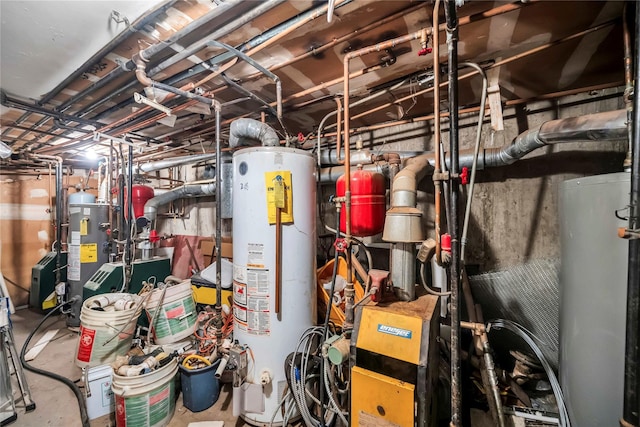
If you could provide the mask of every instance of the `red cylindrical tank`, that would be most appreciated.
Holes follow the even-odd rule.
[[[386,207],[385,192],[385,179],[383,175],[379,173],[360,169],[351,172],[351,227],[352,235],[359,237],[373,236],[383,231]],[[336,181],[336,193],[338,197],[343,197],[345,193],[346,178],[344,174]],[[340,227],[342,232],[346,232],[346,210],[343,204],[340,215]]]
[[[133,205],[134,219],[144,216],[144,207],[147,201],[154,197],[154,189],[149,186],[136,184],[132,186],[132,201]],[[126,204],[126,197],[127,193],[125,190],[125,206]]]

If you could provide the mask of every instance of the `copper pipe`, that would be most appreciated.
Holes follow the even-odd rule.
[[[436,0],[434,6],[432,13],[432,21],[433,29],[432,33],[433,43],[433,66],[434,80],[433,89],[434,117],[433,121],[434,137],[435,167],[433,176],[434,188],[435,212],[434,217],[436,246],[435,251],[436,261],[438,265],[442,265],[440,233],[441,221],[441,208],[442,186],[439,177],[441,171],[440,166],[440,147],[441,143],[440,126],[440,70],[439,47],[440,49],[439,36],[440,29],[439,20],[439,12],[440,0]]]
[[[501,6],[476,14],[465,17],[460,19],[459,25],[464,25],[484,19],[506,13],[523,7],[531,3],[521,3],[520,1]],[[289,96],[283,100],[283,104],[305,96],[316,91],[325,89],[344,81],[344,76],[342,76]],[[105,130],[109,129],[130,120],[137,115],[152,109],[149,107],[145,107],[140,110],[110,125]],[[349,74],[349,78],[353,78],[361,76],[370,72],[377,71],[383,67],[378,65],[370,68],[365,68]],[[200,85],[203,80],[186,85],[180,88],[182,90],[191,90],[195,87]],[[258,46],[254,49],[249,51],[248,54],[253,54],[263,47]],[[443,24],[438,27],[441,32],[445,29],[445,25]],[[225,120],[224,125],[229,123],[236,118]],[[175,96],[170,93],[166,99],[170,99]],[[216,93],[224,88],[218,88],[213,91]],[[251,115],[248,113],[238,117],[245,117]],[[419,95],[426,92],[421,91],[415,95]],[[353,116],[354,120],[362,115]],[[272,106],[276,106],[276,102],[269,104]]]
[[[423,4],[418,4],[403,10],[395,13],[383,19],[367,25],[342,36],[335,38],[319,47],[314,48],[303,54],[292,58],[286,61],[277,64],[269,68],[270,71],[274,71],[293,64],[310,57],[315,56],[341,43],[349,40],[358,35],[362,35],[362,34],[405,16],[423,7]],[[259,77],[261,73],[256,73],[247,77],[246,80],[250,80]]]
[[[345,156],[344,160],[345,170],[345,214],[346,218],[345,237],[347,245],[346,255],[347,261],[347,285],[345,289],[345,327],[348,329],[353,326],[354,316],[354,301],[355,297],[351,248],[352,227],[351,220],[351,191],[349,123],[349,85],[350,79],[349,64],[351,59],[396,46],[420,38],[424,30],[421,30],[416,32],[357,50],[347,53],[343,59],[343,92],[344,100],[343,104],[344,122],[344,146]]]
[[[282,232],[281,209],[280,207],[276,206],[276,217],[275,230],[276,234],[275,238],[276,242],[275,251],[276,251],[275,258],[276,256],[275,264],[276,262],[275,271],[275,311],[276,315],[280,316],[281,306],[281,293],[282,271]]]

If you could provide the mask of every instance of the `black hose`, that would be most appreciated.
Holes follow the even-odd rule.
[[[72,390],[76,397],[78,402],[80,412],[81,420],[83,427],[90,427],[90,423],[83,394],[77,386],[69,379],[60,375],[42,369],[36,368],[27,363],[25,359],[26,350],[32,338],[45,321],[65,305],[67,303],[61,303],[48,313],[44,317],[29,335],[23,345],[20,354],[20,361],[23,367],[28,370],[37,374],[45,376],[61,382],[68,386]],[[68,301],[70,305],[73,301]]]

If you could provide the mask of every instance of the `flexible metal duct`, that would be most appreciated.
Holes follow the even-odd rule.
[[[231,148],[235,148],[243,146],[255,145],[254,142],[259,141],[264,146],[280,146],[280,140],[275,130],[265,123],[253,119],[245,118],[235,120],[231,123],[230,130],[229,145]]]
[[[155,197],[147,201],[144,207],[144,217],[150,222],[156,220],[158,207],[166,204],[181,198],[185,198],[211,195],[215,194],[215,183],[208,183],[210,184],[194,185],[185,185]]]

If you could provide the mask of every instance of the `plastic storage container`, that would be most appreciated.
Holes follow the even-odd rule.
[[[220,391],[219,380],[215,377],[215,373],[221,360],[219,360],[209,366],[199,369],[189,369],[181,365],[179,367],[181,377],[181,381],[183,400],[183,406],[193,412],[199,412],[210,408],[218,399]]]

